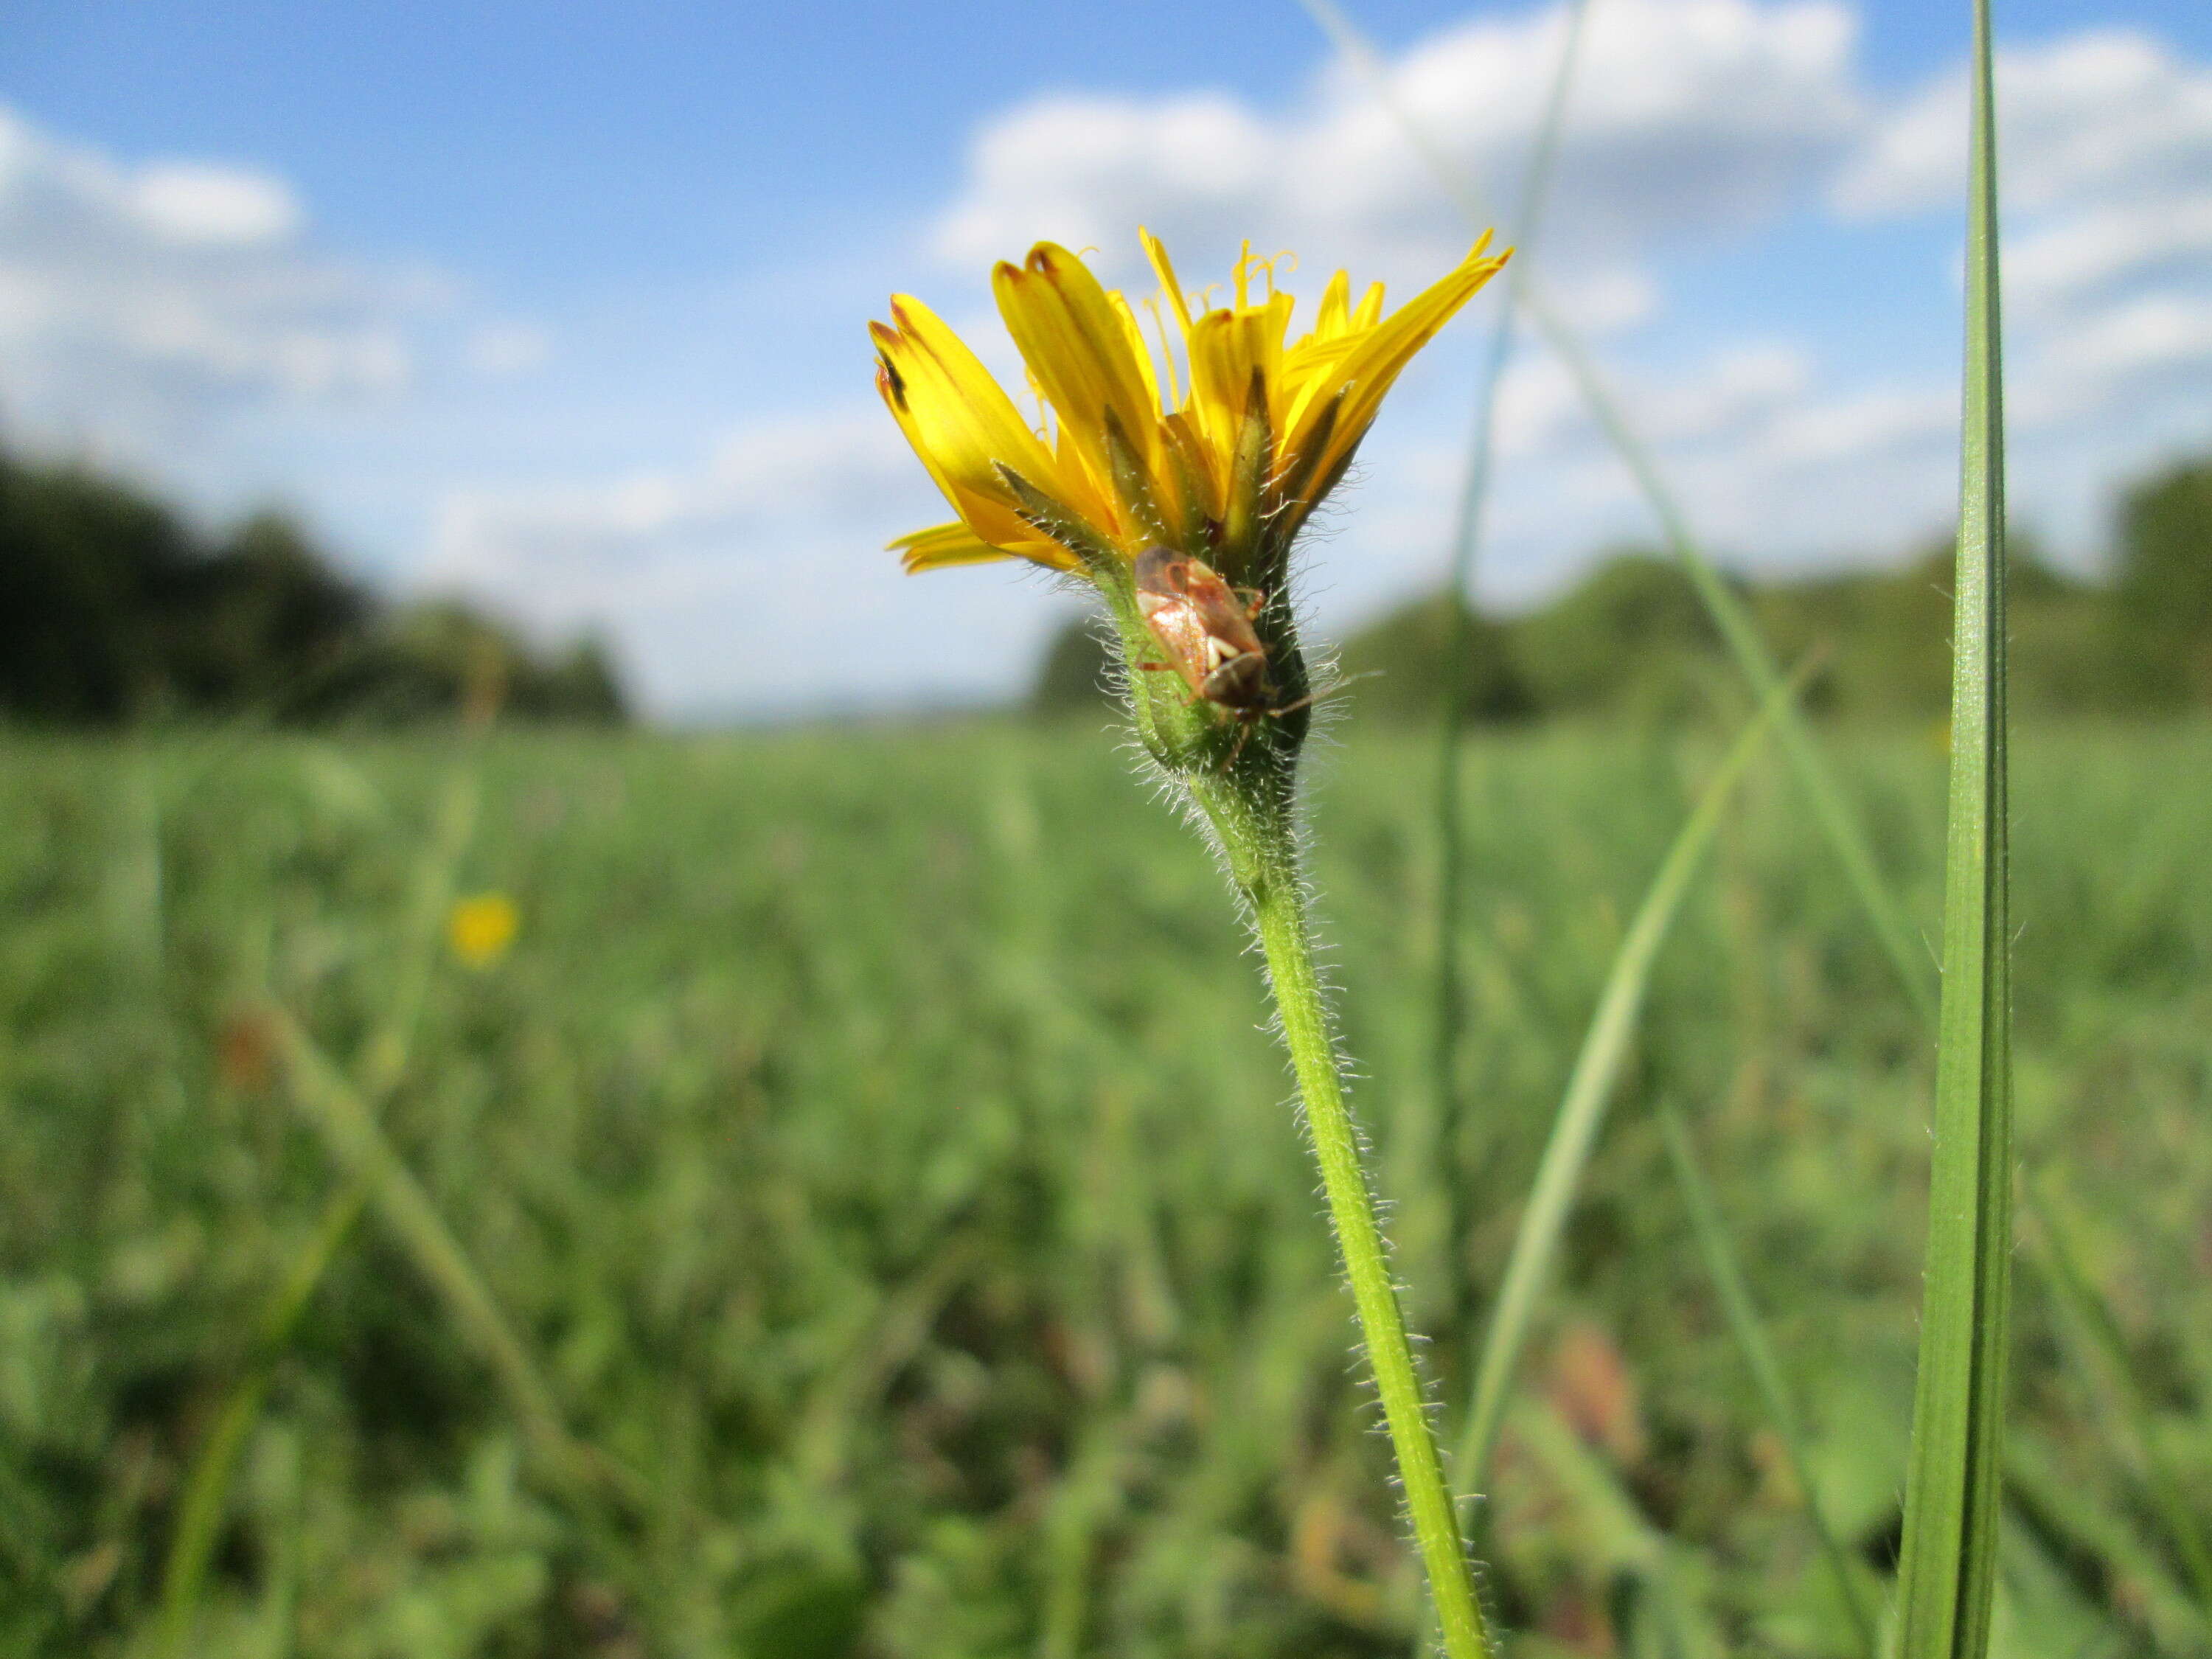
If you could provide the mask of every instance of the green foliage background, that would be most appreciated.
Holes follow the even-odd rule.
[[[481,788],[480,824],[453,879],[514,896],[525,920],[513,953],[481,972],[441,956],[386,1127],[539,1362],[574,1431],[642,1477],[641,1510],[586,1499],[533,1475],[497,1387],[402,1244],[370,1218],[317,1295],[250,1444],[193,1654],[435,1659],[440,1656],[1403,1656],[1418,1613],[1370,1420],[1347,1367],[1351,1328],[1251,965],[1208,863],[1087,719],[1070,725],[724,738],[9,739],[0,757],[0,1654],[144,1656],[180,1479],[338,1181],[252,1017],[273,998],[349,1066],[406,978],[408,914],[450,791]],[[1491,1591],[1531,1654],[1643,1648],[1662,1589],[1696,1605],[1716,1650],[1842,1655],[1853,1640],[1701,1265],[1650,1109],[1683,1107],[1811,1431],[1814,1478],[1867,1574],[1893,1548],[1914,1347],[1932,1054],[1778,763],[1754,775],[1663,955],[1636,1062],[1582,1196],[1496,1480]],[[1566,725],[1471,743],[1465,1139],[1440,1167],[1425,1137],[1429,738],[1358,727],[1320,764],[1317,873],[1404,1273],[1449,1400],[1476,1332],[1450,1323],[1454,1274],[1494,1285],[1561,1083],[1625,925],[1720,744]],[[2040,722],[2017,743],[2020,1114],[2023,1155],[2079,1205],[2082,1261],[2112,1310],[2193,1511],[2212,1518],[2211,1242],[2212,960],[2212,729]],[[2024,1271],[2002,1651],[2201,1653],[2204,1638],[2097,1375],[2074,1362],[2042,1280]],[[1934,933],[1943,804],[1941,738],[1926,728],[1846,740],[1838,758],[1915,917]],[[1462,1251],[1438,1231],[1451,1182],[1478,1220]]]
[[[2212,707],[2212,459],[2178,463],[2127,488],[2118,503],[2108,580],[2091,581],[2060,571],[2023,535],[2013,536],[2011,697],[2021,714],[2166,715]],[[1505,723],[1541,717],[1602,719],[1648,726],[1706,717],[1730,695],[1735,673],[1708,615],[1673,558],[1628,548],[1602,557],[1588,578],[1526,615],[1474,617],[1466,707],[1471,722]],[[1878,721],[1942,720],[1948,711],[1953,550],[1948,543],[1925,548],[1891,568],[1761,580],[1741,586],[1763,635],[1785,664],[1820,653],[1804,701],[1817,714]],[[1361,717],[1433,724],[1450,632],[1447,598],[1433,593],[1384,616],[1343,641],[1340,668],[1362,678],[1347,700]],[[1033,706],[1060,711],[1097,701],[1103,659],[1079,628],[1055,640],[1036,682]]]
[[[0,717],[82,726],[182,717],[243,719],[253,722],[404,721],[492,701],[518,716],[619,721],[624,700],[606,654],[589,639],[546,653],[480,611],[454,602],[419,604],[395,611],[340,573],[297,520],[265,510],[218,534],[201,531],[174,507],[126,480],[85,467],[0,456]]]

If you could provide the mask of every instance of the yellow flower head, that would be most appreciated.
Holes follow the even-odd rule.
[[[520,914],[514,902],[504,894],[494,892],[469,896],[455,902],[448,914],[447,932],[449,945],[455,956],[471,968],[483,969],[492,965],[506,953],[519,931]]]
[[[1343,475],[1387,392],[1406,365],[1504,263],[1507,255],[1486,256],[1487,235],[1447,275],[1387,318],[1379,283],[1354,304],[1348,275],[1340,270],[1327,286],[1310,332],[1289,338],[1293,299],[1275,290],[1273,261],[1239,258],[1229,304],[1186,295],[1159,241],[1139,231],[1163,293],[1144,302],[1158,349],[1127,300],[1103,288],[1079,257],[1054,243],[1038,243],[1021,265],[1001,262],[993,273],[995,298],[1050,427],[1033,427],[962,341],[918,299],[893,296],[891,325],[872,324],[880,393],[959,519],[898,538],[908,571],[1018,556],[1063,571],[1163,543],[1198,553],[1235,580],[1278,566],[1301,525]]]

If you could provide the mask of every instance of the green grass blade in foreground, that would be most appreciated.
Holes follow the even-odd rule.
[[[1643,495],[1753,693],[1763,699],[1780,683],[1780,671],[1751,616],[1700,545],[1648,445],[1642,441],[1579,337],[1529,280],[1521,291],[1520,305],[1575,380],[1578,392]],[[1792,705],[1779,716],[1783,745],[1815,813],[1911,1001],[1923,1018],[1933,1021],[1935,1007],[1924,950],[1886,884],[1864,832],[1801,713]],[[1482,228],[1491,217],[1466,170],[1437,143],[1398,97],[1386,64],[1334,0],[1298,0],[1371,88],[1473,227]]]
[[[1461,995],[1460,922],[1463,904],[1464,837],[1460,822],[1468,659],[1474,647],[1471,592],[1492,471],[1497,400],[1514,349],[1518,307],[1550,189],[1589,0],[1569,0],[1566,30],[1521,191],[1521,222],[1514,228],[1515,258],[1509,264],[1480,377],[1467,468],[1452,526],[1446,623],[1448,634],[1443,665],[1436,804],[1438,878],[1436,905],[1437,937],[1431,1103],[1436,1117],[1423,1140],[1442,1152],[1431,1165],[1449,1172],[1455,1162]],[[1455,1263],[1469,1224],[1464,1204],[1465,1182],[1446,1178],[1446,1236]],[[1461,1270],[1452,1274],[1453,1298],[1462,1316],[1471,1314],[1472,1282]]]
[[[1514,1375],[1535,1315],[1537,1301],[1634,1032],[1655,959],[1697,869],[1719,827],[1731,793],[1763,744],[1783,703],[1795,692],[1794,682],[1771,696],[1717,768],[1668,853],[1615,957],[1562,1100],[1516,1236],[1481,1349],[1455,1471],[1462,1493],[1479,1493],[1485,1486]]]
[[[1686,1127],[1672,1104],[1662,1103],[1657,1117],[1700,1250],[1732,1333],[1752,1373],[1774,1430],[1782,1441],[1813,1527],[1866,1656],[1874,1659],[1877,1650],[1875,1622],[1851,1565],[1850,1556],[1831,1526],[1808,1463],[1803,1430],[1782,1376],[1780,1366],[1743,1278],[1724,1223],[1701,1169]]]
[[[1922,1334],[1898,1589],[1900,1659],[1978,1659],[1988,1650],[1999,1529],[2011,1221],[2004,501],[1995,147],[1988,0],[1976,0],[1966,278],[1966,341],[1942,985]]]

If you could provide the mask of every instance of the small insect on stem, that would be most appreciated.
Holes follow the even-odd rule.
[[[1140,554],[1135,564],[1135,578],[1139,613],[1171,660],[1143,666],[1178,671],[1197,696],[1231,709],[1255,714],[1276,712],[1274,690],[1267,674],[1267,651],[1251,625],[1264,603],[1264,595],[1240,593],[1202,561],[1155,546]]]
[[[1168,655],[1168,662],[1139,664],[1140,669],[1177,672],[1198,698],[1233,712],[1244,726],[1228,763],[1232,765],[1252,723],[1265,716],[1284,716],[1308,705],[1311,696],[1285,704],[1268,673],[1268,651],[1252,625],[1266,602],[1265,594],[1233,588],[1204,561],[1157,545],[1139,555],[1134,570],[1138,604],[1144,621]]]

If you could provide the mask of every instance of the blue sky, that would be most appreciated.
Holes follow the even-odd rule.
[[[295,503],[362,568],[400,588],[466,586],[549,631],[603,628],[657,709],[737,712],[985,698],[1019,684],[1073,599],[1000,567],[902,580],[875,550],[885,536],[941,516],[871,395],[863,324],[898,287],[983,330],[988,261],[1042,234],[1097,247],[1109,276],[1130,276],[1135,220],[1169,234],[1193,283],[1217,276],[1242,235],[1407,289],[1466,240],[1410,151],[1293,3],[842,7],[187,4],[173,0],[37,0],[12,9],[0,63],[0,416],[16,441],[113,459],[222,514],[272,496]],[[1963,6],[1815,0],[1595,0],[1554,216],[1533,265],[1590,336],[1716,543],[1750,563],[1892,556],[1943,522],[1956,348],[1952,90],[1963,49]],[[2094,556],[2111,479],[2212,436],[2212,8],[2167,0],[2094,6],[2001,3],[2014,264],[2018,513],[2075,559]],[[1313,565],[1319,622],[1342,629],[1436,578],[1482,319],[1471,313],[1407,382]],[[1370,2],[1355,8],[1423,118],[1507,202],[1557,28],[1553,7]],[[1605,544],[1646,528],[1554,368],[1527,351],[1505,398],[1504,479],[1482,586],[1499,604],[1536,599]]]

